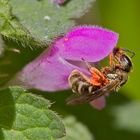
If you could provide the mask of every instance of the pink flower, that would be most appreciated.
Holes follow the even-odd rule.
[[[82,58],[89,62],[98,62],[108,56],[112,49],[116,46],[118,38],[118,34],[109,30],[96,26],[79,26],[81,27],[76,27],[69,31],[65,36],[61,38],[56,40],[51,46],[51,47],[43,52],[40,56],[30,63],[23,68],[23,69],[16,77],[17,84],[21,84],[27,87],[28,88],[34,88],[39,89],[45,91],[55,91],[67,89],[69,88],[68,81],[68,77],[72,71],[72,70],[77,69],[85,73],[85,74],[89,74],[88,73],[87,69],[84,68],[84,65],[82,61]],[[99,109],[103,107],[104,107],[105,103],[104,97],[102,97],[90,103],[94,106]]]

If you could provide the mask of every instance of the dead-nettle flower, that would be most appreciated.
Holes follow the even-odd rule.
[[[109,54],[113,49],[116,45],[118,40],[118,34],[109,30],[96,26],[80,26],[74,28],[67,33],[64,37],[58,39],[52,44],[50,48],[46,50],[36,59],[23,68],[23,70],[19,73],[17,77],[17,81],[21,83],[28,88],[34,88],[39,89],[45,91],[55,91],[67,89],[69,88],[68,81],[68,77],[72,71],[72,70],[76,69],[81,71],[85,73],[85,74],[89,74],[88,70],[85,67],[82,58],[87,61],[90,62],[94,62],[92,63],[98,62],[108,56]],[[100,108],[104,107],[105,103],[105,100],[103,96],[96,100],[91,103],[93,106],[100,109]]]

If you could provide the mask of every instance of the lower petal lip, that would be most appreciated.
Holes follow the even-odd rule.
[[[76,66],[76,63],[75,65],[57,55],[49,55],[48,51],[47,50],[48,57],[44,52],[43,54],[40,58],[40,56],[36,59],[27,65],[22,71],[18,73],[16,77],[9,82],[17,85],[17,84],[25,87],[29,89],[35,88],[44,91],[52,91],[50,92],[57,91],[67,89],[69,88],[68,81],[68,77],[72,71],[72,70],[77,69],[87,74],[89,74],[87,70],[81,67],[78,67],[78,61]],[[53,51],[51,50],[50,50],[51,52]],[[44,54],[45,56],[45,57],[43,56]],[[55,53],[54,51],[53,53]]]
[[[102,96],[97,99],[90,102],[90,105],[99,110],[103,109],[105,107],[106,103],[105,96]]]

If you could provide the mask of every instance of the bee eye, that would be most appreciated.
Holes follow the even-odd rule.
[[[121,59],[122,64],[123,66],[123,70],[127,72],[130,72],[132,68],[132,63],[129,57],[125,55],[123,55]]]

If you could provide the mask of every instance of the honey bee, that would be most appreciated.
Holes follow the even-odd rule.
[[[129,73],[132,69],[133,68],[132,64],[131,59],[135,54],[135,53],[130,51],[130,50],[115,47],[113,50],[110,54],[109,56],[109,60],[110,66],[103,67],[100,71],[96,68],[92,66],[87,62],[85,61],[86,64],[91,76],[89,77],[83,73],[77,70],[73,70],[70,75],[68,79],[69,84],[72,89],[73,92],[78,93],[73,96],[67,99],[66,101],[68,105],[71,105],[80,104],[92,101],[98,98],[114,91],[117,91],[127,82]],[[128,52],[132,54],[130,57],[125,53]]]

